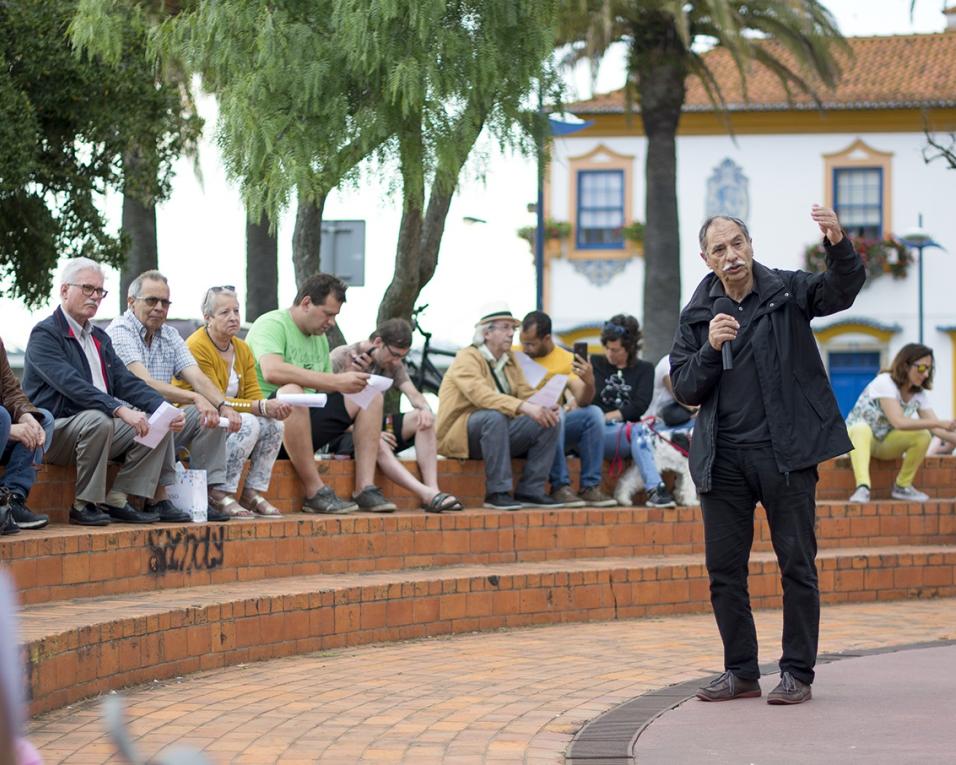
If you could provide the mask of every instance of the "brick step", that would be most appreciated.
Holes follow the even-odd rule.
[[[145,527],[121,524],[98,528],[59,525],[0,539],[0,559],[7,562],[25,605],[59,600],[300,575],[354,573],[463,564],[509,563],[559,559],[702,553],[703,531],[699,507],[664,509],[636,507],[630,508],[541,510],[527,509],[512,513],[484,510],[437,515],[404,511],[391,515],[358,514],[338,517],[291,514],[280,520],[235,520],[225,524],[158,524]],[[956,500],[935,500],[922,504],[882,501],[862,505],[822,502],[817,506],[817,529],[819,548],[936,544],[956,544]],[[769,530],[762,511],[756,513],[754,550],[771,550]]]
[[[27,658],[31,716],[115,688],[240,663],[361,644],[538,624],[632,618],[708,610],[709,602],[707,578],[701,555],[590,559],[448,567],[417,571],[302,576],[29,606],[20,613]],[[817,564],[825,603],[956,596],[956,545],[832,549],[821,552]],[[750,590],[754,607],[780,607],[779,574],[773,554],[761,551],[750,558]]]
[[[49,514],[53,522],[66,523],[74,494],[75,468],[45,465],[40,468],[37,482],[31,493],[30,504],[35,511]],[[484,496],[484,477],[483,462],[476,460],[440,460],[438,464],[440,486],[459,497],[467,507],[480,507]],[[917,476],[917,487],[934,497],[956,497],[956,456],[927,457]],[[300,511],[303,489],[289,462],[280,460],[275,465],[268,497],[282,512]],[[855,488],[848,458],[843,457],[821,464],[817,496],[821,499],[846,500]],[[341,496],[349,496],[354,490],[354,463],[350,460],[319,460],[317,464],[323,479]],[[872,467],[873,499],[888,498],[900,461],[874,461]],[[416,509],[420,503],[414,495],[378,474],[376,480],[387,496],[402,509]],[[577,459],[569,459],[572,485],[577,485],[580,466]],[[605,490],[612,491],[616,482],[605,469]],[[405,467],[414,472],[418,471],[414,462],[404,461]],[[514,461],[515,475],[520,471],[520,461]],[[665,479],[670,480],[674,477],[665,473]]]
[[[915,477],[915,486],[932,497],[956,497],[956,455],[927,456]],[[817,499],[846,500],[856,487],[849,457],[843,456],[820,464]],[[877,499],[888,499],[902,462],[898,459],[893,461],[872,460],[870,466],[872,485],[872,498]]]

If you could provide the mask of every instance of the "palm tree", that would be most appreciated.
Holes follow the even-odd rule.
[[[832,88],[839,71],[831,51],[833,42],[847,47],[830,12],[816,0],[750,0],[742,3],[729,0],[566,0],[559,38],[565,43],[572,43],[577,58],[588,56],[595,64],[612,43],[622,41],[628,45],[628,68],[625,94],[627,103],[637,103],[647,140],[645,172],[645,214],[644,345],[647,358],[657,359],[669,352],[677,324],[681,297],[679,228],[676,189],[676,134],[685,98],[688,75],[699,78],[716,109],[724,107],[723,96],[702,49],[722,45],[734,60],[744,89],[747,71],[753,62],[770,70],[789,93],[794,87],[813,96],[819,82]]]

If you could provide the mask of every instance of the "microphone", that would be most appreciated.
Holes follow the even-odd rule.
[[[715,300],[714,305],[714,315],[721,314],[735,315],[735,307],[733,301],[726,297],[720,297]],[[723,371],[733,370],[733,362],[731,345],[730,341],[725,341],[721,347]]]

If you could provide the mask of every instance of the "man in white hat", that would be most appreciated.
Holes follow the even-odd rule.
[[[560,503],[545,493],[544,488],[555,453],[559,432],[557,407],[543,407],[526,401],[533,392],[511,352],[515,329],[520,323],[505,306],[499,305],[487,310],[476,325],[472,344],[460,350],[445,375],[439,391],[437,430],[439,452],[447,457],[483,459],[485,463],[486,489],[485,507],[515,511],[523,507],[561,507]],[[526,463],[514,495],[511,467],[511,457],[526,457]]]

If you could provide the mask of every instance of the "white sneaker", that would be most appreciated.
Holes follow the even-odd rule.
[[[866,503],[870,501],[870,488],[864,485],[859,485],[850,497],[848,501],[852,503]]]
[[[915,489],[913,486],[901,487],[895,484],[890,494],[893,499],[917,502],[925,502],[930,498],[927,494]]]

